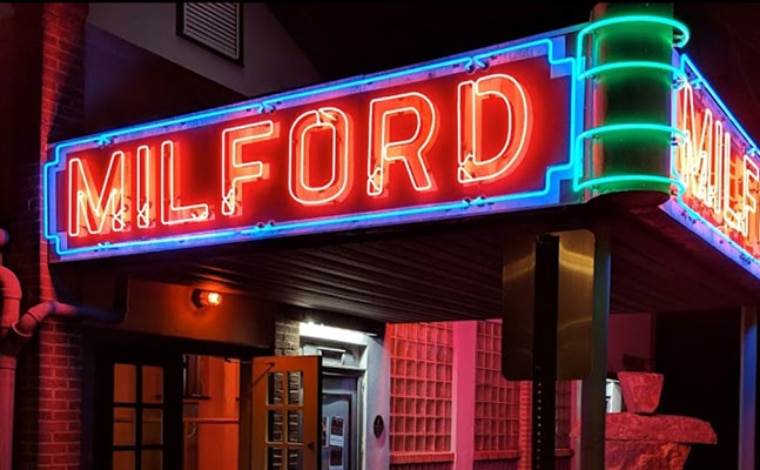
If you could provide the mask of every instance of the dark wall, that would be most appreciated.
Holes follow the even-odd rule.
[[[12,74],[7,72],[12,68],[11,45],[11,17],[0,19],[0,169],[0,215],[0,227],[4,228],[8,226],[11,211],[9,202],[11,198],[10,192],[11,172],[8,168],[11,164],[11,148],[9,134],[11,126]]]
[[[85,134],[179,115],[242,101],[245,96],[96,27],[88,23],[87,28],[87,45],[85,61],[86,78],[85,95]]]
[[[685,466],[687,470],[706,469],[711,470],[737,468],[739,403],[740,331],[740,311],[677,312],[656,314],[655,359],[656,371],[664,374],[664,384],[658,413],[689,416],[711,422],[719,441],[716,446],[694,446]]]

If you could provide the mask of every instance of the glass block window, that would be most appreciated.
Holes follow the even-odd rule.
[[[451,452],[452,418],[452,373],[453,351],[453,329],[451,323],[390,324],[387,329],[388,342],[391,353],[391,386],[390,449],[392,454]]]
[[[477,336],[475,428],[475,452],[504,451],[519,451],[519,383],[507,381],[501,374],[501,320],[488,321],[479,321],[477,325]]]

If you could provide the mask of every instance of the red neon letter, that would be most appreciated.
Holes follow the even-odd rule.
[[[95,183],[87,163],[79,158],[72,158],[68,164],[68,232],[71,237],[78,237],[83,226],[89,234],[107,233],[111,231],[117,232],[125,230],[129,219],[127,206],[125,200],[125,193],[129,189],[127,185],[128,165],[124,152],[118,150],[112,154],[105,177],[98,191],[93,194]],[[111,217],[111,226],[107,229],[105,221]]]
[[[480,78],[476,81],[465,81],[458,85],[458,121],[459,159],[458,180],[462,183],[468,183],[496,178],[505,175],[510,168],[514,168],[525,154],[526,144],[532,123],[532,115],[527,94],[519,82],[509,75],[495,74]],[[503,102],[506,115],[506,125],[504,142],[501,148],[493,156],[483,156],[483,141],[490,135],[488,123],[483,120],[483,102],[490,98],[496,98]]]
[[[177,189],[180,171],[179,161],[175,156],[175,143],[172,141],[166,141],[161,144],[161,220],[163,225],[173,225],[188,222],[196,222],[208,220],[210,214],[208,205],[204,203],[182,206],[181,207]]]
[[[743,155],[743,188],[742,195],[743,221],[742,234],[747,238],[750,234],[751,223],[755,218],[757,207],[757,201],[754,195],[757,191],[757,185],[760,174],[758,167],[751,159],[748,155]]]
[[[244,146],[277,137],[280,128],[270,120],[223,130],[222,138],[222,214],[229,215],[242,215],[242,205],[241,196],[243,183],[262,178],[267,178],[268,166],[260,161],[252,161],[244,162],[242,158]]]
[[[678,127],[686,133],[685,143],[679,147],[678,169],[684,186],[696,198],[714,210],[716,214],[721,214],[724,203],[723,199],[724,173],[723,162],[729,160],[730,150],[730,134],[724,132],[722,122],[714,120],[712,112],[708,109],[703,110],[700,116],[695,109],[692,85],[686,84],[680,93],[681,102],[678,117],[679,121]]]
[[[756,189],[759,173],[757,165],[752,162],[749,156],[744,155],[740,158],[733,158],[731,154],[724,163],[725,171],[723,221],[727,227],[740,233],[746,238],[749,232],[750,213],[756,213],[756,198],[752,194]]]
[[[392,163],[399,161],[404,163],[414,188],[418,191],[434,189],[434,183],[427,169],[422,153],[432,139],[437,129],[436,111],[431,100],[421,93],[411,92],[402,94],[375,99],[370,102],[369,130],[368,195],[375,196],[382,194],[388,181],[388,166]],[[403,140],[391,140],[391,133],[394,129],[391,122],[395,116],[414,114],[417,121],[411,136]]]
[[[296,201],[308,205],[322,204],[332,201],[338,201],[345,195],[348,184],[349,170],[349,138],[350,134],[348,119],[344,112],[338,108],[328,107],[306,112],[299,116],[292,125],[290,132],[289,171],[289,192]],[[310,142],[314,131],[325,131],[329,131],[332,137],[331,152],[331,177],[328,182],[320,186],[311,186],[309,182],[311,157]]]
[[[140,228],[148,228],[152,226],[155,220],[155,212],[156,214],[154,190],[155,192],[154,160],[150,148],[145,145],[137,147],[136,199],[137,217],[137,226]]]

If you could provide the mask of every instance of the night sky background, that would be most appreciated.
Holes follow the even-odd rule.
[[[574,25],[587,21],[596,2],[533,3],[425,2],[272,2],[267,5],[321,73],[325,81],[391,69]],[[674,3],[674,16],[691,27],[692,37],[685,49],[752,136],[760,136],[760,30],[756,25],[760,19],[760,3],[698,3]]]

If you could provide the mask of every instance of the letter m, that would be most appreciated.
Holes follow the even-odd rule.
[[[79,237],[83,228],[90,234],[97,234],[122,231],[127,227],[128,217],[128,209],[125,199],[127,187],[128,165],[124,152],[119,151],[112,153],[105,176],[100,185],[96,185],[88,162],[79,158],[72,158],[68,164],[68,234],[72,237]],[[110,224],[105,224],[110,218]]]

